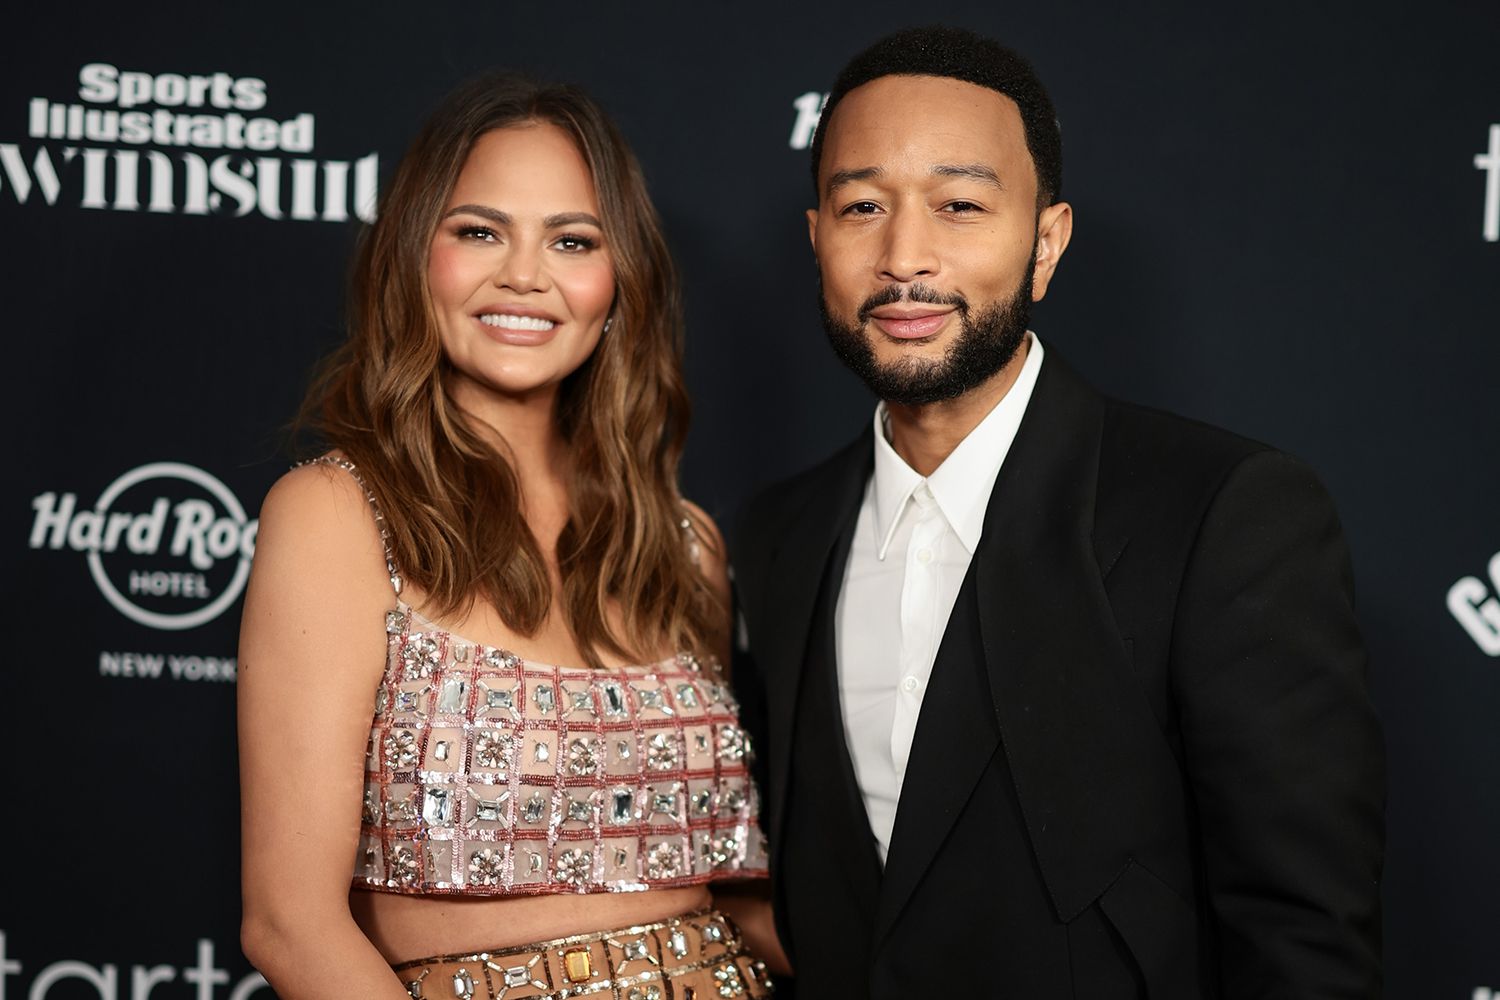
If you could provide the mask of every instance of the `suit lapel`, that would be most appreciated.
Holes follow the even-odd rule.
[[[877,909],[874,941],[878,944],[888,932],[938,850],[999,746],[999,735],[984,667],[978,660],[975,568],[973,562],[954,603],[924,695],[902,788]]]
[[[982,538],[971,565],[977,632],[994,715],[1031,842],[1060,920],[1071,919],[1106,888],[1127,862],[1115,845],[1130,842],[1118,827],[1133,813],[1131,777],[1171,763],[1157,732],[1141,692],[1134,686],[1128,654],[1114,624],[1091,537],[1104,402],[1053,354],[1049,354],[987,507]],[[991,753],[965,729],[983,732],[961,701],[945,697],[929,716],[926,697],[903,789],[881,905],[882,928],[888,930],[964,807]]]
[[[769,732],[786,735],[772,740],[769,749],[769,784],[772,797],[770,835],[773,865],[782,840],[790,762],[791,737],[802,681],[810,657],[809,638],[822,584],[839,539],[850,532],[873,461],[872,431],[867,430],[831,462],[819,488],[811,489],[809,502],[788,526],[769,562],[763,633],[751,637],[765,682]],[[831,586],[838,588],[840,580],[834,577]],[[829,615],[835,598],[828,600]]]

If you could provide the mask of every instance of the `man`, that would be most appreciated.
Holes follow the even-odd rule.
[[[807,218],[821,277],[823,318],[836,353],[882,398],[870,430],[839,454],[752,502],[737,534],[738,587],[752,652],[735,681],[760,728],[778,924],[803,997],[1374,997],[1380,992],[1378,885],[1383,845],[1383,746],[1364,683],[1365,656],[1354,618],[1348,557],[1330,500],[1309,470],[1279,452],[1210,427],[1100,397],[1027,330],[1029,304],[1044,297],[1071,235],[1072,209],[1060,199],[1059,127],[1043,87],[1019,56],[965,31],[920,28],[895,34],[853,59],[832,88],[811,150],[818,202]]]

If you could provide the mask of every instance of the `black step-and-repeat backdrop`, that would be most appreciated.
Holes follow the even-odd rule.
[[[1338,498],[1351,540],[1392,767],[1386,927],[1390,996],[1487,1000],[1500,989],[1500,139],[1500,4],[1308,3],[1240,17],[1185,2],[1134,14],[1103,0],[1028,3],[707,4],[153,5],[149,9],[88,1],[18,7],[0,30],[0,245],[3,249],[6,467],[0,527],[7,642],[1,692],[0,998],[270,998],[238,950],[237,794],[233,712],[239,601],[254,550],[259,498],[286,465],[282,434],[313,363],[339,339],[343,277],[357,229],[422,115],[459,78],[498,64],[580,82],[605,101],[639,152],[685,275],[689,314],[688,377],[697,408],[684,488],[725,522],[755,487],[825,454],[867,420],[872,400],[826,351],[814,306],[814,272],[801,211],[810,203],[806,150],[823,91],[852,51],[914,18],[965,24],[1006,40],[1036,62],[1060,109],[1076,237],[1034,327],[1102,388],[1264,438],[1311,461]]]

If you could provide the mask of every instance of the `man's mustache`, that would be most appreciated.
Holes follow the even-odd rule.
[[[857,312],[858,323],[862,326],[868,322],[870,313],[877,308],[903,301],[953,307],[962,318],[967,318],[969,311],[967,300],[959,293],[942,293],[927,285],[918,282],[907,285],[891,283],[864,301]]]

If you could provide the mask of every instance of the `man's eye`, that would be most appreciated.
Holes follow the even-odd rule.
[[[861,201],[847,206],[842,210],[841,214],[848,215],[865,215],[874,214],[879,211],[879,206],[872,202],[866,201]]]
[[[945,208],[947,211],[955,213],[966,213],[982,211],[981,207],[975,203],[964,201],[957,201],[948,204]]]

